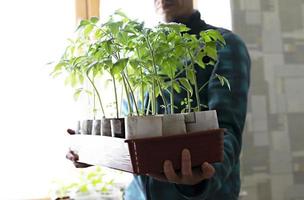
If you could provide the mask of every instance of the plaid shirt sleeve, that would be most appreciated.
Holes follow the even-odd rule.
[[[184,195],[186,199],[209,199],[209,198],[230,200],[236,199],[240,189],[239,170],[239,159],[242,143],[242,133],[245,121],[247,109],[247,96],[249,88],[250,76],[250,58],[246,47],[242,40],[236,35],[231,32],[227,31],[223,33],[227,45],[218,51],[218,61],[213,70],[208,89],[208,106],[210,110],[216,110],[218,115],[219,126],[226,129],[224,136],[224,162],[214,164],[216,171],[215,175],[211,179],[202,182],[195,187],[177,186],[179,191]],[[223,87],[218,79],[213,79],[214,74],[218,74],[227,78],[231,86],[231,90],[227,89],[227,87]]]

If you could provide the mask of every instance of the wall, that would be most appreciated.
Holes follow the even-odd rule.
[[[243,195],[242,199],[249,200],[304,200],[304,86],[304,0],[231,0],[233,30],[243,38],[249,48],[252,60],[252,73],[247,120],[247,124],[244,134],[242,160],[242,173]]]

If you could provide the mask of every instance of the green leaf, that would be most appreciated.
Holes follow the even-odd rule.
[[[101,60],[103,61],[101,63],[104,69],[105,70],[110,71],[110,70],[113,66],[112,60],[110,58],[108,59]]]
[[[140,62],[136,59],[133,59],[129,60],[129,62],[130,66],[134,69],[138,69],[140,66]]]
[[[90,63],[86,70],[86,74],[88,75],[94,68],[98,63],[99,62],[95,61],[91,63]]]
[[[176,47],[175,45],[174,51],[175,50],[174,54],[179,57],[184,56],[185,52],[185,48],[181,45],[179,43]]]
[[[195,60],[198,65],[203,69],[205,69],[205,63],[203,62],[203,58],[205,55],[205,53],[201,51],[197,54],[196,60]]]
[[[77,83],[76,73],[74,71],[72,74],[71,72],[69,79],[70,79],[70,83],[72,87],[75,87]]]
[[[193,93],[193,90],[190,83],[189,83],[188,79],[184,78],[180,78],[179,80],[181,84],[182,84],[184,88],[186,88],[187,91],[190,92],[191,97]]]
[[[188,70],[187,73],[187,78],[190,82],[193,86],[194,85],[196,81],[195,76],[195,72],[192,70]]]
[[[216,78],[218,78],[222,86],[224,86],[226,84],[229,90],[231,91],[230,83],[229,82],[227,78],[218,74],[215,74]]]
[[[82,94],[83,88],[79,88],[77,89],[76,90],[73,95],[75,101],[77,101],[79,99],[81,92]]]
[[[54,78],[61,74],[62,72],[62,68],[67,64],[63,62],[61,62],[57,64],[54,68],[54,70],[49,74]]]
[[[185,32],[190,30],[186,25],[172,22],[173,23],[161,24],[160,23],[159,28],[168,28],[177,32]]]
[[[225,77],[223,77],[224,80],[229,90],[231,91],[231,87],[229,82],[227,78]]]
[[[84,36],[86,37],[90,36],[89,35],[92,31],[94,27],[92,24],[89,24],[85,27],[84,32]]]
[[[55,67],[53,71],[53,72],[60,71],[62,70],[62,66],[63,67],[67,64],[63,62],[59,62]]]
[[[108,41],[103,42],[105,49],[105,50],[110,56],[112,53],[112,44],[111,40],[106,40]]]
[[[55,78],[62,74],[62,72],[53,72],[50,74],[52,78]]]
[[[225,45],[226,43],[224,38],[219,31],[212,29],[208,30],[206,32],[214,41],[218,41],[221,43],[219,44]]]
[[[81,21],[79,25],[76,30],[78,30],[83,27],[91,23],[87,20],[81,20]]]
[[[84,80],[84,78],[83,74],[78,74],[78,79],[80,84],[83,84]]]
[[[81,193],[85,193],[88,192],[88,188],[86,184],[82,184],[84,185],[81,185],[79,189]]]
[[[93,186],[97,186],[98,184],[102,183],[102,180],[100,179],[94,179],[93,181],[92,179],[92,184]]]
[[[111,69],[111,74],[113,75],[117,75],[121,73],[123,71],[127,64],[128,60],[127,58],[123,58],[125,59],[121,59],[116,62]]]
[[[220,82],[223,87],[225,85],[225,83],[230,91],[231,91],[230,83],[229,82],[227,78],[218,74],[215,74],[215,76]]]
[[[120,22],[111,22],[107,23],[107,26],[112,34],[116,35],[119,31],[120,28],[123,23],[124,22],[118,21]]]
[[[101,29],[97,29],[95,32],[95,37],[96,39],[100,39],[103,35],[103,33]]]
[[[199,33],[201,34],[200,35],[204,42],[207,43],[212,41],[212,38],[204,31],[203,31]]]
[[[222,76],[221,76],[217,74],[215,74],[219,81],[220,81],[222,87],[223,85],[224,87],[225,82]]]
[[[91,17],[90,21],[92,22],[90,23],[96,24],[99,20],[99,18],[97,17]]]
[[[217,56],[218,58],[217,53],[216,47],[208,46],[208,44],[205,48],[205,54],[206,54],[214,60],[217,60]]]
[[[181,88],[178,82],[177,81],[173,81],[172,85],[173,85],[174,90],[178,93],[180,93],[181,92]]]
[[[125,45],[128,43],[128,36],[126,32],[124,32],[120,31],[117,35],[117,37],[116,37],[118,41]]]
[[[93,69],[93,77],[96,77],[97,75],[102,73],[101,70],[100,64],[96,64],[94,68]]]
[[[124,18],[128,18],[124,12],[123,13],[121,9],[119,9],[115,11],[114,14],[120,16]]]

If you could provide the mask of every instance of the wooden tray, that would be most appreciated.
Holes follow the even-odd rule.
[[[171,160],[175,169],[178,170],[181,168],[181,153],[184,148],[190,149],[192,165],[194,167],[200,166],[205,161],[210,163],[221,162],[223,161],[223,147],[224,129],[215,129],[194,133],[190,133],[181,135],[167,136],[150,138],[136,139],[130,139],[128,140],[103,136],[81,135],[76,135],[70,136],[70,149],[79,154],[79,162],[95,165],[99,165],[136,174],[159,173],[163,171],[163,162],[166,160]]]

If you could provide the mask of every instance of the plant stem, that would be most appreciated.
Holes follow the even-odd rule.
[[[199,88],[199,92],[201,92],[204,88],[205,87],[207,86],[211,79],[210,79],[205,83],[204,84],[204,85]]]
[[[118,100],[116,86],[116,82],[113,74],[112,77],[113,82],[115,97],[116,111],[116,116],[117,120],[119,117],[118,104]]]
[[[187,91],[187,99],[188,109],[188,113],[192,112],[191,111],[191,106],[190,97],[190,93],[187,89],[186,93]],[[186,77],[188,77],[188,69],[186,69]]]
[[[119,118],[118,103],[117,90],[115,78],[113,74],[111,74],[113,82],[115,96],[116,112],[116,116],[117,120]],[[114,53],[114,56],[116,59],[117,60],[121,59],[120,58],[120,54],[117,52],[116,53],[116,58]],[[112,44],[116,45],[115,44],[112,40]],[[112,34],[110,34],[112,38],[113,38]]]
[[[143,71],[141,67],[140,70],[141,84],[140,91],[140,95],[141,107],[141,111],[142,115],[145,115],[144,95],[144,88],[143,75]],[[140,57],[140,55],[137,47],[134,49],[136,49],[136,53],[138,58]]]
[[[171,111],[170,109],[170,114],[174,114],[174,90],[173,83],[174,79],[173,81],[174,74],[172,70],[172,68],[170,68],[170,82],[171,86],[170,90],[171,88],[170,95],[170,105]]]
[[[144,116],[145,114],[144,105],[145,107],[144,102],[144,90],[143,77],[143,73],[141,69],[141,82],[142,80],[141,85],[140,91],[141,99],[141,111]]]
[[[168,108],[168,104],[164,96],[164,94],[162,90],[161,85],[159,81],[157,81],[157,84],[159,88],[161,97],[164,103],[165,109],[165,114],[168,114],[167,108],[168,110],[167,106]]]
[[[146,115],[149,115],[150,107],[151,103],[151,99],[149,98],[146,112]]]
[[[191,59],[191,63],[190,67],[191,69],[189,70],[193,70],[194,77],[195,81],[194,82],[195,92],[197,103],[197,111],[198,111],[202,110],[200,108],[200,100],[198,87],[197,82],[196,72],[194,66],[194,61],[195,63],[193,56],[190,52],[188,48],[187,50],[189,55]]]
[[[191,111],[191,105],[190,98],[190,94],[187,90],[187,99],[188,109],[188,113],[192,112]]]
[[[179,77],[185,70],[186,69],[183,69],[177,73],[175,77]]]
[[[156,94],[155,84],[155,80],[153,80],[152,87],[152,96],[150,96],[150,99],[152,103],[152,115],[155,115],[156,113],[156,96],[155,92]]]
[[[148,34],[145,38],[150,52],[152,57],[152,62],[154,74],[157,78],[158,76],[156,65],[154,52],[149,40],[148,36]],[[161,95],[165,108],[165,113],[167,113],[167,109],[168,105],[164,95],[160,84],[158,80],[156,80],[158,86],[160,91]],[[154,88],[153,86],[154,90],[154,96],[155,95],[155,78],[153,80]],[[153,101],[155,101],[154,103],[156,108],[156,100]],[[153,99],[156,99],[156,96],[153,97],[155,98]],[[152,107],[153,109],[153,106]]]
[[[125,79],[124,78],[123,76],[122,80],[123,78],[123,87],[124,87],[127,98],[128,106],[129,115],[132,115],[133,111],[132,107],[131,106],[130,100],[129,93],[126,83]]]
[[[170,114],[174,114],[174,90],[173,85],[173,81],[171,78],[171,85],[170,100],[170,106],[171,110]]]
[[[137,104],[136,99],[134,95],[134,93],[129,82],[127,77],[125,73],[123,71],[122,76],[123,74],[123,78],[125,78],[125,80],[129,88],[130,92],[131,95],[134,102],[135,107],[137,115],[138,117],[139,115],[139,113]]]
[[[92,85],[97,95],[101,109],[104,117],[105,117],[105,114],[104,109],[102,104],[100,95],[93,81],[90,79],[89,74],[89,70],[87,70],[86,75],[88,79]]]
[[[97,92],[93,91],[93,118],[95,121],[96,117],[96,93]]]

